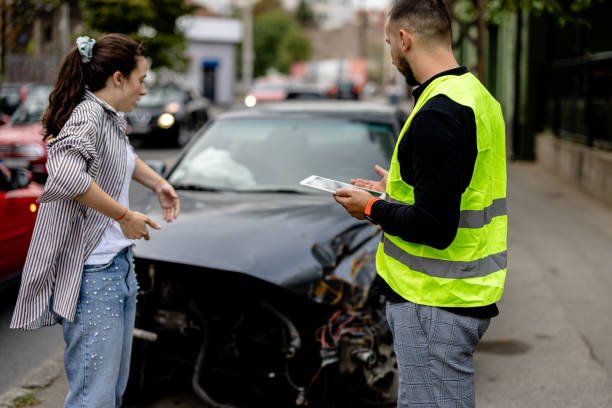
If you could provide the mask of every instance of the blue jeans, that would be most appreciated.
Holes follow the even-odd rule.
[[[133,264],[132,250],[130,246],[117,254],[107,265],[84,265],[79,300],[75,317],[73,322],[62,320],[64,338],[66,345],[64,361],[69,387],[68,394],[65,401],[65,408],[120,408],[122,396],[127,386],[135,315],[137,284]]]
[[[399,373],[398,407],[441,408],[451,407],[473,408],[475,403],[473,353],[490,322],[490,318],[478,318],[460,315],[440,308],[416,304],[407,301],[399,303],[387,303],[386,314],[392,332]]]

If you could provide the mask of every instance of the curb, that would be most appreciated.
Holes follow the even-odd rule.
[[[12,388],[0,396],[0,408],[14,408],[15,399],[22,398],[35,397],[41,391],[49,387],[59,378],[63,375],[63,352],[58,352],[51,357],[42,364],[30,371],[18,386]],[[31,405],[40,405],[40,401],[37,402],[33,401]]]

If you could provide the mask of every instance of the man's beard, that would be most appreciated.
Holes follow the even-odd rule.
[[[406,82],[409,86],[414,87],[420,85],[420,83],[416,79],[412,70],[409,63],[405,57],[401,56],[398,61],[397,68],[401,74],[406,78]]]

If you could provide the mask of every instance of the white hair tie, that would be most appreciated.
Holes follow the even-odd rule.
[[[81,56],[81,61],[86,64],[90,62],[93,57],[93,47],[97,41],[87,36],[81,36],[76,39],[76,46]]]

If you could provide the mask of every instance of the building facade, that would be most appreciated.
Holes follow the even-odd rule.
[[[215,104],[226,105],[233,103],[236,83],[236,46],[242,41],[243,35],[241,22],[235,19],[215,17],[187,16],[179,19],[178,24],[184,32],[188,40],[187,52],[190,60],[189,68],[185,74],[185,81]]]

